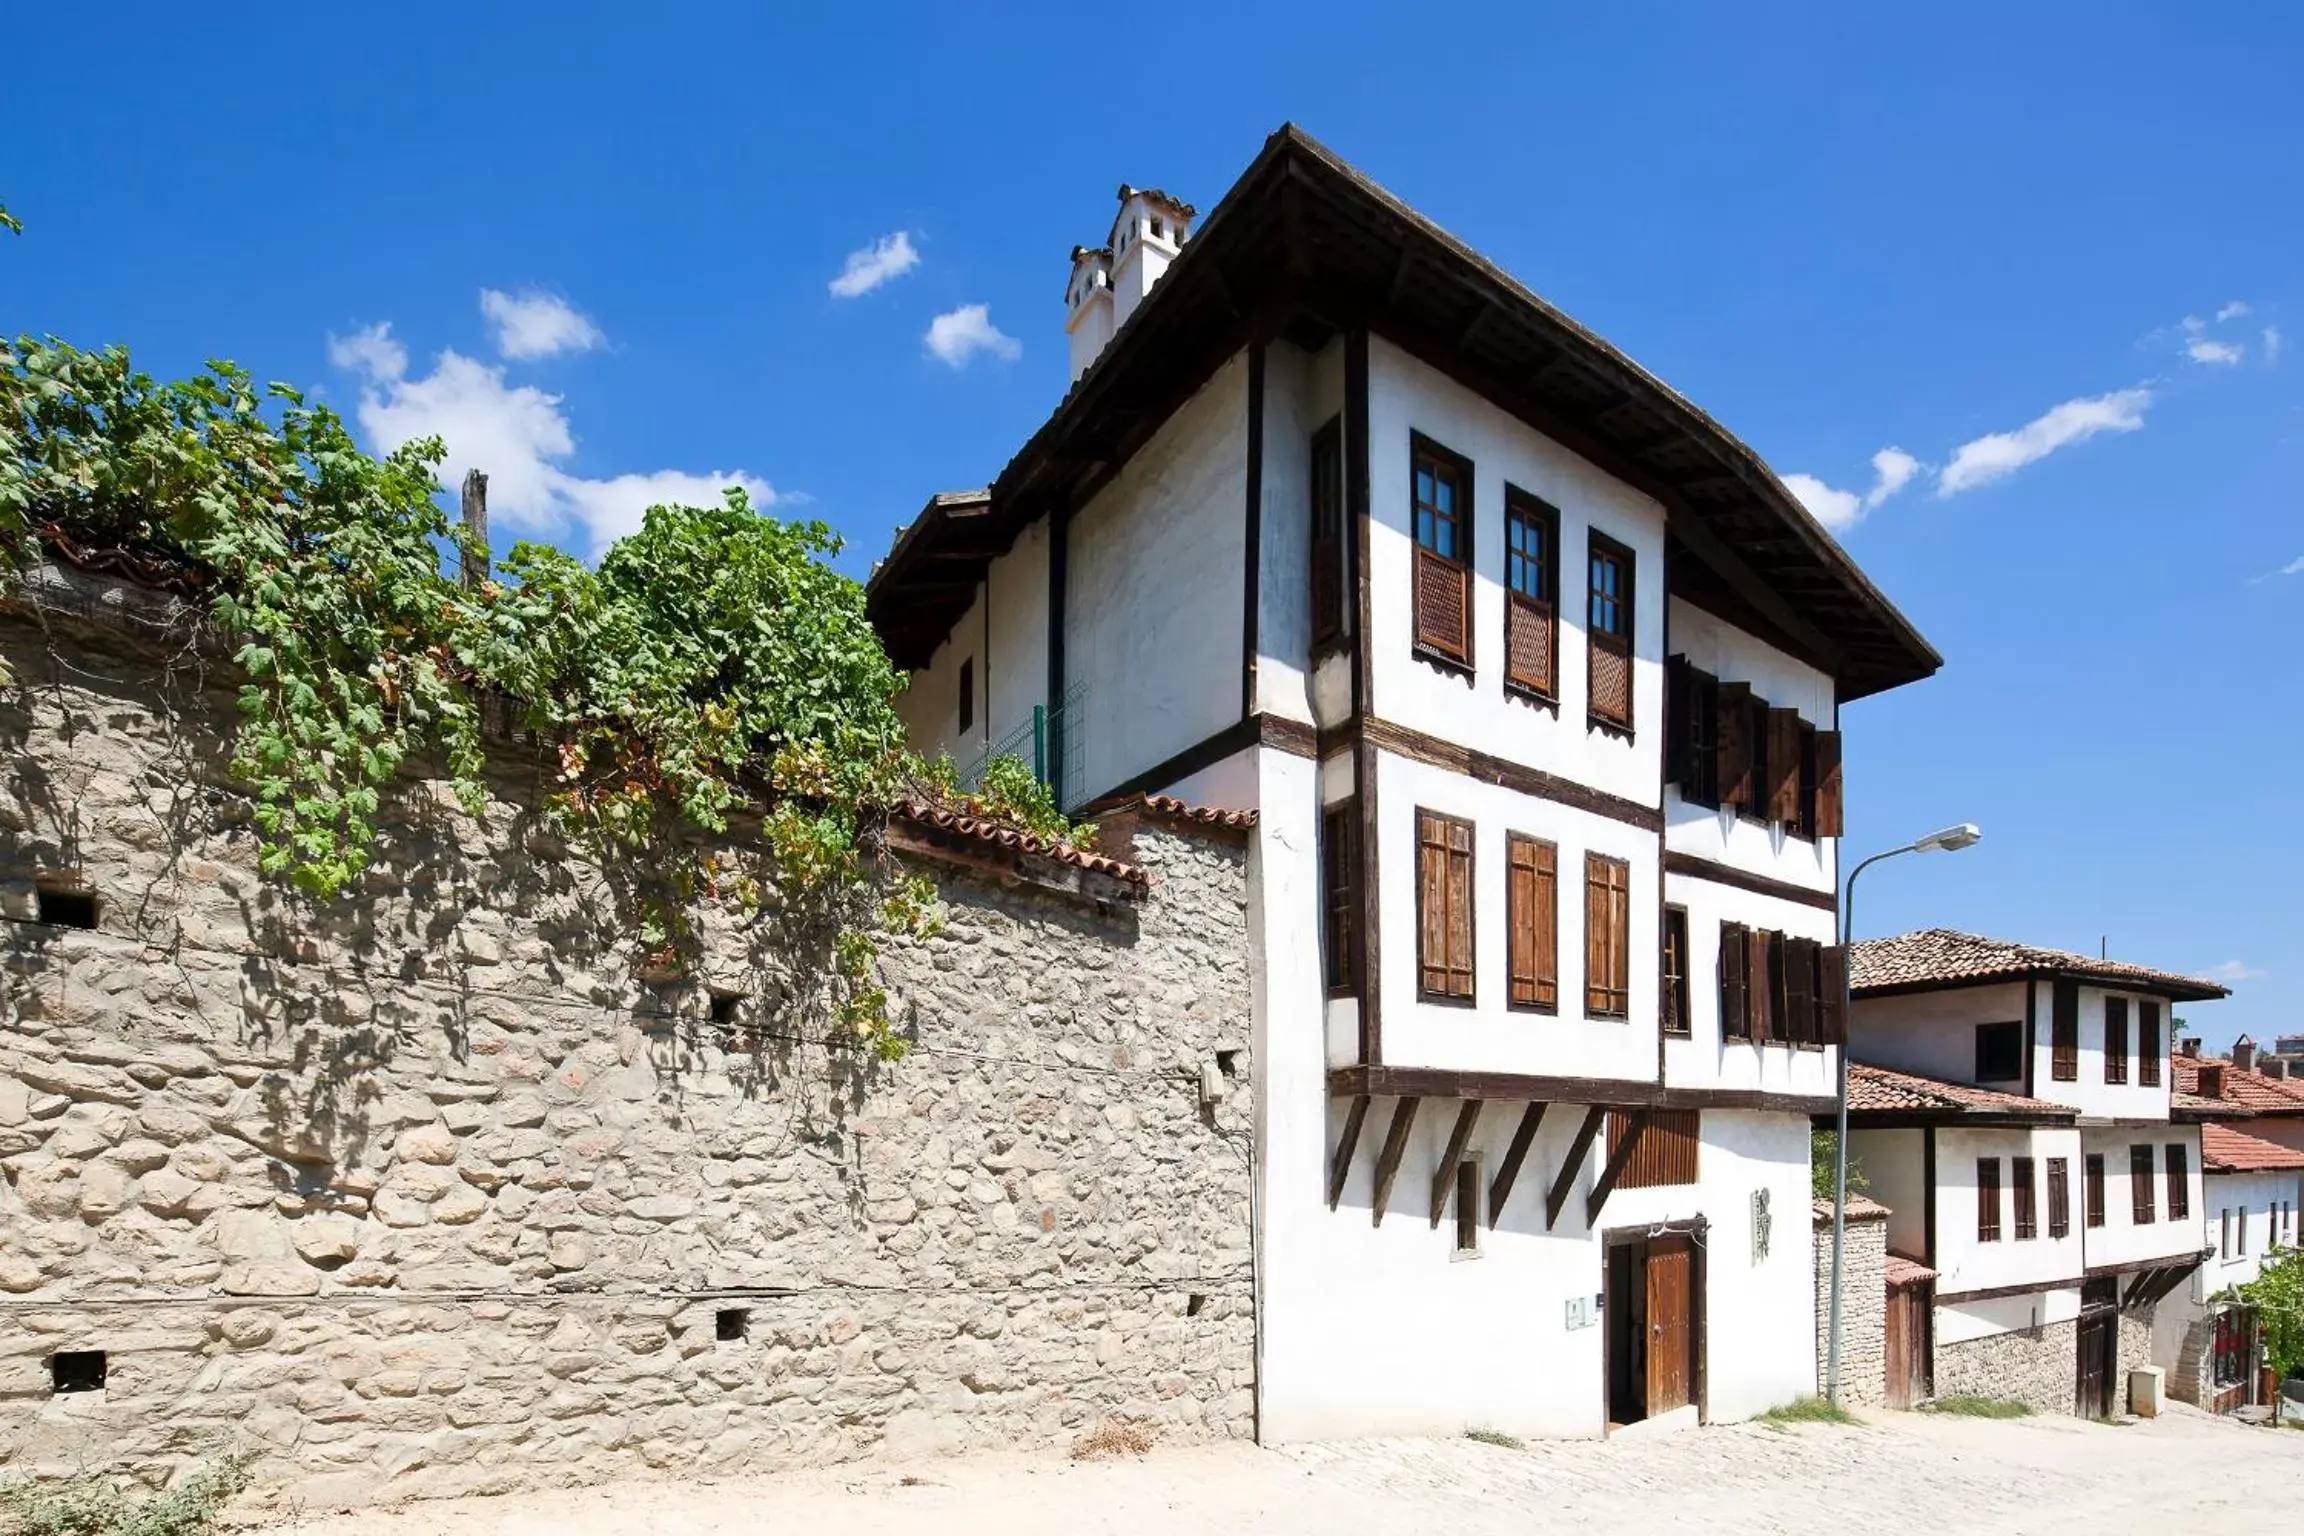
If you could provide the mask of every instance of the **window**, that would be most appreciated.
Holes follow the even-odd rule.
[[[1798,724],[1796,806],[1790,834],[1812,842],[1818,837],[1816,749],[1818,731],[1804,720]]]
[[[1589,535],[1589,588],[1587,638],[1589,714],[1595,722],[1628,730],[1633,726],[1633,685],[1632,644],[1634,616],[1634,567],[1632,551],[1595,532]]]
[[[2219,1254],[2222,1259],[2229,1260],[2234,1256],[2233,1239],[2233,1214],[2230,1208],[2220,1208],[2220,1231]]]
[[[1975,1078],[1980,1083],[2000,1082],[2021,1080],[2023,1071],[2023,1027],[2021,1022],[1998,1022],[1975,1026]]]
[[[1741,924],[1725,923],[1721,925],[1718,961],[1721,1029],[1724,1038],[1750,1040],[1752,1036],[1747,980],[1750,931]]]
[[[2136,1225],[2150,1225],[2155,1219],[2153,1149],[2147,1145],[2131,1145],[2131,1160],[2132,1219]]]
[[[1688,927],[1686,909],[1679,907],[1667,907],[1664,913],[1662,1027],[1666,1034],[1685,1036],[1690,1033],[1688,973]]]
[[[1801,794],[1802,719],[1796,709],[1764,706],[1766,771],[1763,779],[1761,816],[1770,822],[1795,829],[1802,819]]]
[[[1556,699],[1558,513],[1554,509],[1508,486],[1506,493],[1506,584],[1505,623],[1506,686],[1549,700]]]
[[[1356,991],[1358,976],[1358,803],[1349,799],[1325,810],[1322,827],[1322,859],[1324,975],[1328,995],[1348,995]]]
[[[1454,1171],[1454,1212],[1455,1220],[1454,1251],[1457,1256],[1478,1255],[1483,1188],[1480,1163],[1472,1158],[1463,1158],[1457,1164]]]
[[[1626,1018],[1629,1011],[1629,863],[1589,852],[1586,859],[1586,1013],[1597,1018]]]
[[[2235,1387],[2246,1383],[2252,1364],[2250,1309],[2232,1305],[2220,1311],[2215,1316],[2212,1352],[2213,1383],[2218,1389]]]
[[[1998,1158],[1981,1158],[1977,1160],[1978,1242],[1995,1242],[2001,1239],[2001,1193],[2000,1162]]]
[[[1515,833],[1507,837],[1507,919],[1509,966],[1507,1006],[1547,1013],[1557,1012],[1557,848],[1552,844]]]
[[[2106,1223],[2104,1181],[2105,1175],[2103,1154],[2086,1154],[2084,1162],[2084,1175],[2085,1225],[2090,1228],[2103,1227]]]
[[[1310,556],[1312,642],[1316,649],[1342,638],[1345,630],[1345,519],[1341,420],[1333,418],[1316,432],[1311,441],[1310,488],[1311,545]]]
[[[1418,861],[1419,994],[1428,1000],[1471,1002],[1474,998],[1474,928],[1472,904],[1473,826],[1467,821],[1419,809],[1417,813]]]
[[[2171,1221],[2187,1219],[2189,1214],[2188,1150],[2182,1145],[2171,1144],[2165,1147],[2166,1189],[2166,1207]]]
[[[2248,1212],[2244,1205],[2235,1211],[2236,1254],[2244,1258],[2248,1251],[2246,1225]]]
[[[2052,1078],[2056,1081],[2077,1081],[2078,1053],[2078,1001],[2076,984],[2058,980],[2053,987],[2051,1034],[2052,1042]]]
[[[2107,997],[2104,1004],[2104,1081],[2108,1084],[2126,1084],[2129,1073],[2128,1001],[2124,998]]]
[[[1639,1139],[1622,1168],[1615,1188],[1621,1189],[1685,1185],[1698,1183],[1699,1110],[1650,1110]],[[1636,1111],[1610,1110],[1606,1121],[1608,1161],[1613,1162],[1636,1116]]]
[[[2053,1239],[2066,1238],[2069,1233],[2069,1208],[2068,1161],[2064,1158],[2049,1158],[2047,1162],[2047,1193],[2049,1224],[2049,1236]]]
[[[2018,1242],[2037,1238],[2035,1164],[2032,1158],[2013,1158],[2011,1162],[2011,1178],[2013,1197],[2014,1236]]]
[[[1745,793],[1738,803],[1738,813],[1746,819],[1765,822],[1770,819],[1769,799],[1773,782],[1769,722],[1771,707],[1766,700],[1747,692],[1742,701],[1744,720],[1742,731],[1748,767]]]
[[[972,730],[974,723],[975,693],[973,671],[973,657],[962,660],[958,681],[958,730],[963,736]]]
[[[1471,664],[1471,467],[1468,462],[1418,436],[1412,448],[1415,644],[1465,666]]]
[[[2162,1037],[2159,1002],[2155,1001],[2140,1001],[2137,1006],[2137,1080],[2140,1086],[2159,1087],[2162,1081]]]
[[[1717,725],[1719,684],[1716,678],[1690,665],[1685,656],[1669,657],[1666,668],[1666,704],[1667,722],[1666,779],[1679,787],[1681,799],[1687,804],[1715,807],[1720,803]]]

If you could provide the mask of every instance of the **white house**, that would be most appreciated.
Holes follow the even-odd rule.
[[[901,704],[916,745],[970,763],[1003,742],[1033,755],[1070,808],[1152,791],[1252,813],[1260,1429],[1268,1439],[1489,1427],[1573,1436],[1653,1417],[1737,1419],[1814,1388],[1808,1117],[1832,1101],[1838,1019],[1834,907],[1842,705],[1932,674],[1939,659],[1749,448],[1655,378],[1291,127],[1281,129],[1204,221],[1175,197],[1125,187],[1105,245],[1075,252],[1066,295],[1076,383],[988,490],[932,499],[871,578],[870,614],[913,686]]]
[[[1926,1379],[1936,1394],[1970,1393],[2021,1398],[2037,1407],[2101,1417],[2125,1404],[2125,1371],[2152,1358],[2154,1305],[2193,1276],[2203,1259],[2200,1108],[2177,1101],[2169,1055],[2170,1005],[2228,995],[2217,984],[2120,962],[1936,929],[1854,946],[1850,1152],[1893,1211],[1888,1245],[1935,1270]]]

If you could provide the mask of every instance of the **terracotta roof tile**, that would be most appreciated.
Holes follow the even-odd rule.
[[[1858,941],[1853,947],[1853,984],[1856,991],[1943,983],[2064,975],[2114,985],[2126,985],[2184,1000],[2207,1000],[2229,996],[2229,990],[2218,983],[2143,966],[2054,949],[1989,938],[1945,928],[1931,928],[1888,938]]]
[[[2191,1057],[2178,1054],[2171,1059],[2173,1071],[2172,1087],[2179,1102],[2190,1101],[2187,1107],[2203,1106],[2222,1113],[2243,1113],[2304,1115],[2304,1081],[2284,1078],[2276,1079],[2254,1070],[2242,1071],[2226,1058],[2208,1056]],[[2203,1092],[2202,1067],[2218,1069],[2220,1091],[2212,1095]]]
[[[1851,1221],[1885,1220],[1891,1213],[1890,1208],[1860,1193],[1850,1192],[1847,1201],[1846,1220]],[[1814,1199],[1812,1203],[1813,1213],[1818,1221],[1828,1224],[1832,1218],[1833,1202],[1829,1199]]]
[[[1901,1254],[1891,1253],[1887,1256],[1884,1272],[1885,1282],[1890,1285],[1904,1285],[1937,1278],[1937,1272],[1922,1263]]]
[[[1000,822],[934,806],[919,800],[905,800],[892,807],[893,814],[900,819],[985,848],[1039,856],[1140,886],[1148,884],[1148,877],[1140,866],[1099,853],[1045,839]]]
[[[2304,1152],[2297,1151],[2222,1124],[2211,1123],[2201,1126],[2202,1164],[2208,1172],[2248,1172],[2304,1169]]]
[[[1850,1062],[1848,1068],[1849,1108],[1855,1113],[1941,1113],[1956,1117],[1962,1115],[1993,1116],[2021,1115],[2071,1120],[2077,1112],[2069,1107],[2009,1093],[1920,1076],[1864,1063]]]

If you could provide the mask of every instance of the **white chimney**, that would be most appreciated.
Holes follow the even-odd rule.
[[[1155,189],[1140,189],[1123,184],[1118,191],[1120,207],[1103,249],[1074,248],[1066,327],[1071,336],[1072,376],[1075,380],[1088,368],[1181,251],[1196,211],[1191,205]]]

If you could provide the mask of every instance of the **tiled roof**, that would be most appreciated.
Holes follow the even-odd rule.
[[[905,800],[893,807],[893,814],[901,820],[956,840],[1007,853],[1034,855],[1140,886],[1148,884],[1148,875],[1137,865],[1102,854],[1047,840],[1004,823],[938,807],[919,800]]]
[[[2285,1078],[2275,1079],[2254,1070],[2242,1071],[2225,1058],[2176,1055],[2171,1060],[2176,1099],[2228,1113],[2234,1110],[2259,1114],[2304,1115],[2304,1081]],[[2213,1096],[2203,1095],[2201,1068],[2221,1068],[2220,1092]]]
[[[2202,1161],[2205,1170],[2211,1172],[2248,1172],[2304,1169],[2304,1153],[2274,1143],[2225,1125],[2211,1123],[2201,1126]]]
[[[1890,1208],[1860,1193],[1850,1192],[1846,1205],[1846,1221],[1885,1220],[1891,1213]],[[1817,1222],[1830,1224],[1834,1203],[1829,1199],[1814,1199],[1811,1204]]]
[[[2069,1107],[2009,1093],[1920,1076],[1864,1063],[1848,1063],[1849,1107],[1852,1113],[1944,1114],[1948,1117],[2017,1117],[2071,1120],[2077,1112]]]
[[[1890,1253],[1885,1260],[1884,1279],[1888,1285],[1904,1285],[1937,1278],[1937,1272],[1922,1263],[1900,1254]]]
[[[1148,795],[1140,797],[1141,808],[1155,819],[1191,826],[1244,830],[1255,827],[1258,813],[1253,810],[1235,810],[1193,804],[1177,797],[1162,795]],[[1123,802],[1116,810],[1127,809],[1127,802]]]
[[[1989,938],[1945,928],[1933,928],[1888,938],[1858,941],[1853,947],[1853,988],[1859,992],[1896,987],[2046,976],[2068,976],[2115,986],[2127,986],[2183,1000],[2207,1000],[2229,996],[2229,989],[2215,982],[2143,966],[2054,949]]]

